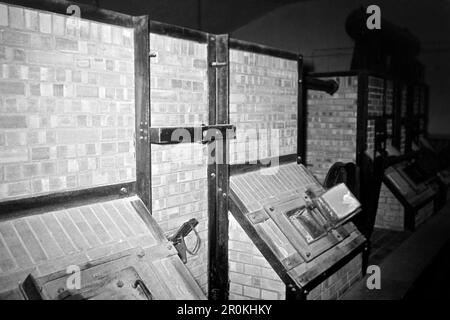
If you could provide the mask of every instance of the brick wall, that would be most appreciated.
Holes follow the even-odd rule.
[[[229,215],[230,227],[230,236],[233,235],[229,242],[230,252],[229,258],[230,278],[230,300],[284,300],[286,288],[284,284],[247,235],[231,214]],[[315,288],[308,294],[307,300],[334,300],[338,299],[356,282],[362,278],[362,256],[358,255],[353,259]]]
[[[307,113],[308,117],[307,140],[307,166],[320,181],[323,181],[330,167],[337,161],[348,162],[356,162],[356,140],[357,106],[358,78],[355,76],[332,78],[339,82],[339,90],[332,96],[322,92],[309,90],[307,99]]]
[[[297,62],[265,55],[237,50],[230,50],[230,122],[236,126],[237,139],[230,142],[230,164],[243,163],[282,155],[295,154],[297,150],[298,77]],[[230,299],[285,299],[285,286],[242,229],[230,214],[229,243],[230,293]]]
[[[176,231],[181,224],[192,218],[196,218],[199,222],[197,229],[202,240],[201,248],[197,256],[188,256],[187,266],[205,293],[207,289],[207,227],[208,223],[207,210],[207,167],[206,146],[199,144],[180,144],[167,146],[152,145],[152,208],[154,218],[168,235]],[[151,34],[150,39],[151,52],[157,53],[157,57],[151,59],[151,97],[152,127],[165,126],[197,126],[208,123],[207,49],[206,44],[159,35]],[[187,246],[192,248],[194,239],[193,235],[187,239]]]
[[[265,55],[237,50],[230,50],[230,122],[236,125],[237,139],[230,142],[230,163],[241,163],[280,155],[295,154],[297,150],[297,134],[298,80],[297,62]]]
[[[405,211],[403,206],[390,190],[386,186],[383,182],[381,189],[380,195],[376,217],[375,226],[377,228],[395,230],[400,231],[404,230]]]
[[[405,211],[404,207],[384,184],[382,186],[376,219],[375,226],[376,228],[400,231],[405,230],[404,221],[405,223]],[[418,210],[415,216],[415,227],[417,227],[426,221],[434,212],[434,202],[432,201]]]
[[[251,299],[274,300],[285,300],[285,288],[284,284],[242,228],[230,213],[229,215],[229,256],[230,300]]]
[[[368,116],[382,116],[384,113],[384,79],[378,77],[370,76],[368,78]]]
[[[362,278],[362,254],[359,254],[340,269],[311,291],[308,295],[307,300],[337,300],[341,299],[345,292],[354,284]]]
[[[0,4],[0,201],[42,195],[50,193],[131,181],[135,180],[134,134],[134,71],[133,30],[82,20],[75,20],[66,16]]]

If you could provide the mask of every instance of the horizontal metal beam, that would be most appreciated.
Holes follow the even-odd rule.
[[[250,162],[235,164],[230,166],[230,175],[236,175],[246,173],[264,168],[271,167],[284,164],[295,162],[300,163],[302,162],[300,158],[295,154],[291,154],[287,155],[284,155],[276,157],[261,159]]]
[[[203,32],[198,30],[191,29],[169,24],[156,21],[150,21],[150,33],[153,33],[173,37],[186,40],[190,40],[202,43],[206,43],[208,38],[208,33]]]
[[[229,45],[230,49],[234,49],[243,51],[247,51],[255,53],[263,54],[280,58],[298,61],[299,54],[288,51],[283,50],[254,43],[241,40],[233,39],[229,39]]]
[[[91,188],[80,190],[76,190],[57,193],[22,199],[8,201],[0,203],[0,218],[3,219],[3,218],[7,219],[19,215],[23,212],[35,211],[37,212],[53,210],[57,210],[59,208],[68,208],[87,204],[102,201],[106,199],[114,199],[135,194],[136,184],[135,182],[127,182],[118,184]]]
[[[93,21],[120,26],[131,28],[134,28],[133,18],[132,16],[117,12],[100,8],[90,5],[83,4],[78,2],[62,0],[3,0],[0,2],[4,3],[21,6],[34,9],[47,11],[56,13],[58,14],[67,15],[67,10],[71,5],[75,5],[80,8],[81,18]]]
[[[150,128],[150,144],[168,144],[191,143],[207,143],[215,140],[232,139],[236,139],[236,128],[234,125],[224,124],[216,124],[218,125],[213,125],[194,127],[154,127]]]

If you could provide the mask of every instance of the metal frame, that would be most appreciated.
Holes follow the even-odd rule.
[[[286,300],[306,300],[306,295],[303,290],[300,290],[295,282],[289,275],[286,269],[274,254],[266,242],[262,240],[255,230],[251,225],[250,221],[246,219],[244,214],[245,210],[244,211],[245,206],[232,190],[230,196],[230,211],[233,215],[233,216],[261,253],[286,286]]]
[[[325,271],[321,273],[305,286],[301,287],[293,280],[285,266],[281,263],[264,240],[259,236],[249,220],[245,218],[246,209],[242,202],[233,191],[231,191],[230,200],[230,211],[236,220],[255,245],[260,251],[264,257],[286,286],[286,300],[306,300],[308,293],[318,285],[327,279],[332,274],[336,272],[359,254],[362,253],[367,256],[369,246],[369,242],[366,240],[356,247]],[[291,158],[291,163],[296,161]]]
[[[392,145],[400,151],[401,147],[401,138],[402,116],[402,112],[401,108],[402,104],[403,83],[399,80],[395,80],[394,85],[394,98],[393,121],[393,130]]]
[[[298,78],[298,97],[297,120],[297,151],[295,154],[283,155],[276,158],[279,165],[293,162],[304,163],[306,156],[306,134],[307,116],[305,108],[305,91],[303,69],[303,56],[298,54],[252,43],[233,39],[230,39],[229,45],[230,49],[238,50],[267,55],[289,60],[293,60],[297,62]],[[286,285],[286,299],[302,300],[306,299],[307,292],[300,289],[287,273],[283,265],[279,262],[265,242],[261,240],[257,234],[249,226],[249,222],[245,219],[243,214],[234,214],[234,212],[238,212],[242,213],[242,205],[236,195],[231,191],[229,204],[230,210],[238,223],[242,226],[247,235],[251,238],[256,247],[257,247],[274,270]],[[264,167],[270,166],[275,158],[259,159],[254,163],[246,163],[234,164],[230,166],[230,175],[237,175],[257,170]]]
[[[308,118],[306,106],[307,106],[307,95],[305,83],[304,70],[303,56],[299,54],[297,59],[298,69],[298,94],[297,117],[297,161],[302,164],[306,165],[307,143],[307,123]]]
[[[358,166],[362,164],[362,159],[367,148],[367,125],[369,120],[373,120],[381,118],[388,119],[392,119],[393,130],[395,130],[395,124],[394,115],[397,109],[397,103],[395,98],[397,90],[396,89],[396,78],[381,73],[368,70],[351,70],[349,71],[321,72],[307,74],[310,76],[319,78],[324,77],[349,77],[354,76],[358,77],[357,108],[357,140],[356,163]],[[383,104],[383,116],[368,116],[368,81],[369,77],[373,77],[382,78],[384,82],[384,91],[387,91],[387,81],[393,81],[394,98],[392,114],[388,115],[386,113],[386,94],[384,95]]]
[[[232,49],[244,51],[261,54],[267,55],[275,57],[282,58],[289,60],[298,60],[299,54],[288,51],[275,48],[268,46],[258,44],[251,42],[240,40],[230,38],[229,43],[229,48]]]
[[[383,176],[383,182],[386,186],[394,195],[400,202],[404,208],[404,228],[411,231],[415,231],[416,227],[415,220],[416,215],[418,211],[430,203],[436,203],[437,195],[424,200],[415,206],[412,206],[403,195],[390,180]]]
[[[112,198],[139,193],[140,187],[134,182],[125,182],[117,184],[102,186],[98,186],[86,189],[71,190],[14,200],[6,201],[0,203],[0,216],[14,216],[19,215],[24,211],[39,211],[49,207],[64,207],[78,205],[85,202],[91,202],[97,199]],[[20,6],[32,9],[46,11],[67,16],[67,8],[72,5],[80,6],[82,19],[134,29],[135,34],[139,32],[139,22],[142,17],[136,17],[108,10],[102,9],[89,5],[63,0],[3,0],[0,2],[15,6]],[[135,62],[139,60],[135,51]]]
[[[67,15],[67,8],[72,5],[78,6],[81,10],[81,18],[84,19],[108,24],[125,27],[134,28],[134,23],[133,16],[105,9],[102,9],[91,5],[79,3],[78,2],[63,0],[2,0],[1,2],[12,5],[21,6],[33,9],[46,11],[64,15]]]
[[[136,185],[133,181],[128,183],[123,183],[77,190],[72,190],[44,195],[35,197],[31,197],[15,200],[5,201],[0,203],[0,219],[8,219],[12,217],[20,216],[24,213],[30,213],[30,211],[35,213],[47,211],[50,209],[56,210],[62,208],[68,208],[90,203],[97,201],[103,201],[115,199],[126,196],[133,195],[135,192]]]
[[[209,34],[204,32],[192,29],[182,27],[161,22],[150,20],[149,23],[149,27],[150,33],[169,36],[175,38],[194,41],[201,43],[207,43]]]
[[[262,159],[254,163],[236,164],[230,165],[230,175],[237,175],[250,172],[255,171],[261,168],[270,167],[276,160],[278,164],[282,165],[288,163],[299,161],[298,154],[288,154],[290,155],[285,155],[278,157]]]
[[[305,107],[306,105],[305,100],[306,96],[305,92],[303,64],[303,55],[289,51],[283,50],[268,46],[262,45],[256,43],[230,38],[229,41],[229,49],[251,52],[252,53],[261,54],[293,61],[297,61],[298,83],[298,94],[297,98],[298,102],[297,113],[297,161],[304,164],[306,157],[306,136],[307,116]],[[264,165],[255,165],[246,163],[248,164],[238,164],[230,166],[232,174],[239,173],[246,170],[247,166],[256,169]],[[280,163],[292,157],[292,155],[284,155],[279,157]],[[263,159],[268,161],[271,159]]]
[[[149,25],[149,16],[135,17],[134,20],[136,25],[134,38],[135,42],[135,81],[136,135],[136,176],[137,192],[144,203],[151,211],[152,200],[151,181],[151,159],[150,132],[151,119],[150,90],[150,57],[149,52],[150,48]]]
[[[228,230],[229,226],[228,217],[229,179],[228,150],[228,139],[226,139],[209,144],[209,148],[215,147],[215,155],[216,159],[220,159],[221,163],[208,164],[207,172],[208,178],[208,210],[209,214],[208,225],[209,252],[208,279],[208,298],[214,300],[228,300],[229,288],[228,259]],[[208,72],[209,94],[209,119],[210,125],[223,125],[229,123],[229,40],[228,35],[208,35]],[[208,149],[208,154],[211,154],[212,150]]]
[[[234,139],[236,135],[236,127],[229,124],[218,124],[216,125],[203,125],[199,127],[154,127],[150,128],[150,142],[153,144],[160,144],[164,145],[184,143],[210,143],[214,141],[226,139]],[[188,133],[188,136],[184,136],[185,133]],[[175,140],[176,137],[180,140]]]

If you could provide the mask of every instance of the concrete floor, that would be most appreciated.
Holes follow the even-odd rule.
[[[436,299],[450,299],[450,277],[449,273],[450,267],[450,203],[412,233],[388,232],[376,229],[372,237],[373,244],[371,256],[369,258],[369,265],[374,264],[379,265],[381,272],[381,289],[368,290],[366,283],[368,275],[350,289],[342,299],[347,300],[390,300],[407,299],[411,300]]]
[[[375,229],[371,237],[371,253],[369,259],[369,265],[379,265],[386,257],[403,243],[411,235],[411,231],[395,231],[383,229]]]

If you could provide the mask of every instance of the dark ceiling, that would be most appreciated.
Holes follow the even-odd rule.
[[[214,33],[229,33],[270,11],[286,4],[309,0],[74,0],[77,2],[96,5],[102,8],[116,11],[132,15],[144,15],[148,14],[152,20],[154,20]]]

